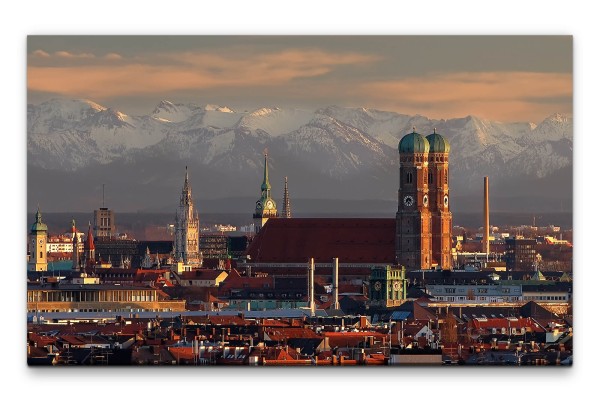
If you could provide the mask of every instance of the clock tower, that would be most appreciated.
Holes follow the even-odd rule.
[[[399,157],[400,161],[399,174],[398,209],[396,216],[396,263],[405,266],[408,270],[431,269],[432,255],[431,215],[430,211],[428,177],[429,161],[428,157],[430,146],[426,138],[415,131],[413,126],[413,132],[404,136],[399,143]]]
[[[432,262],[445,271],[452,268],[451,255],[452,241],[451,237],[452,219],[449,202],[449,167],[448,162],[450,146],[447,140],[442,136],[436,133],[434,128],[434,132],[426,137],[430,145],[429,156],[429,169],[428,176],[430,208],[432,223]]]
[[[255,210],[253,215],[255,232],[257,234],[266,223],[269,218],[274,218],[279,217],[275,202],[271,196],[271,187],[268,176],[268,164],[267,153],[265,152],[265,158],[263,182],[261,186],[261,196],[255,205]]]
[[[47,238],[48,230],[47,225],[42,222],[42,216],[38,206],[38,209],[35,217],[36,219],[34,223],[31,227],[29,238],[29,248],[30,258],[28,264],[28,271],[47,271]]]

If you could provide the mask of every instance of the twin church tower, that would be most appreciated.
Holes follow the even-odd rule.
[[[404,136],[399,143],[399,154],[400,162],[399,173],[398,210],[396,216],[396,240],[395,244],[397,264],[405,266],[410,270],[436,268],[452,269],[451,249],[452,245],[451,233],[452,225],[452,217],[449,205],[449,190],[448,175],[450,146],[447,140],[435,132],[426,137],[416,132],[413,126],[413,132]]]

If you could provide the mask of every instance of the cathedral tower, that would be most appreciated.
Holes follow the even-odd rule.
[[[416,132],[413,126],[413,132],[404,136],[399,143],[399,158],[400,162],[399,173],[398,208],[396,216],[396,262],[410,270],[427,269],[431,268],[432,260],[432,254],[431,217],[429,201],[428,172],[428,165],[429,143],[424,136]]]
[[[38,209],[35,216],[35,221],[31,227],[29,238],[29,248],[30,258],[28,264],[28,271],[47,271],[47,240],[48,230],[47,225],[42,222],[42,216],[38,206]]]
[[[261,198],[255,203],[255,211],[253,215],[254,221],[255,233],[258,233],[265,224],[269,218],[274,218],[278,217],[278,213],[275,202],[271,196],[271,187],[268,176],[268,162],[267,155],[266,152],[264,156],[265,158],[263,182],[261,186]]]
[[[173,247],[174,257],[176,261],[181,261],[186,264],[196,267],[200,265],[199,254],[199,219],[197,211],[195,211],[191,187],[188,180],[187,165],[186,170],[184,183],[180,198],[180,204],[176,212],[175,233],[174,243]]]
[[[429,200],[432,223],[431,222],[432,242],[432,263],[442,269],[447,270],[452,268],[451,255],[452,241],[451,237],[452,223],[452,216],[450,211],[449,198],[449,166],[448,162],[450,146],[447,140],[442,136],[436,133],[434,128],[434,132],[426,137],[430,145],[429,154],[428,182],[429,194]]]

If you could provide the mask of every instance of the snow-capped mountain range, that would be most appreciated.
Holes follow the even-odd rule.
[[[231,196],[253,196],[260,184],[264,149],[268,148],[272,177],[294,176],[296,193],[308,198],[350,197],[356,199],[394,199],[397,189],[398,143],[401,137],[415,129],[426,136],[435,129],[447,138],[451,146],[450,170],[451,190],[455,196],[481,189],[482,176],[489,175],[491,184],[497,183],[499,187],[519,183],[530,187],[530,181],[549,181],[559,172],[572,169],[573,122],[570,116],[555,114],[538,123],[528,122],[500,123],[471,116],[445,120],[439,120],[370,109],[332,106],[316,110],[304,110],[278,107],[239,111],[222,105],[176,104],[163,99],[149,115],[131,116],[88,100],[55,99],[36,105],[28,105],[28,131],[27,140],[30,193],[34,183],[54,177],[69,177],[83,183],[83,175],[106,182],[117,168],[118,174],[133,180],[121,190],[135,190],[138,185],[152,185],[158,198],[177,197],[177,193],[169,194],[173,187],[178,187],[184,166],[189,164],[191,177],[198,178],[196,192],[208,197]],[[165,172],[166,165],[173,166],[175,171]],[[57,187],[68,187],[58,179]],[[170,178],[176,179],[176,184],[169,183]],[[573,184],[556,182],[560,186]]]

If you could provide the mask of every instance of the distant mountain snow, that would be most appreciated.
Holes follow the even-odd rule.
[[[573,121],[571,116],[554,114],[539,122],[496,122],[472,116],[443,120],[364,108],[346,108],[334,106],[313,110],[272,107],[240,112],[223,105],[178,104],[162,99],[149,115],[133,116],[88,100],[74,99],[54,99],[37,105],[28,105],[27,115],[28,131],[27,140],[28,164],[48,171],[65,172],[123,163],[129,166],[144,165],[144,181],[152,181],[166,163],[187,163],[213,175],[218,171],[219,177],[239,189],[247,187],[244,181],[259,176],[262,163],[262,153],[268,147],[273,171],[288,175],[295,171],[299,180],[310,176],[311,185],[321,185],[321,194],[331,197],[341,193],[338,185],[358,185],[360,180],[372,189],[363,197],[378,196],[393,199],[395,190],[390,191],[388,180],[397,175],[398,161],[397,148],[400,138],[414,129],[426,136],[435,130],[449,140],[451,148],[450,186],[457,191],[479,190],[482,175],[489,175],[497,184],[517,176],[521,182],[540,179],[572,166]]]

